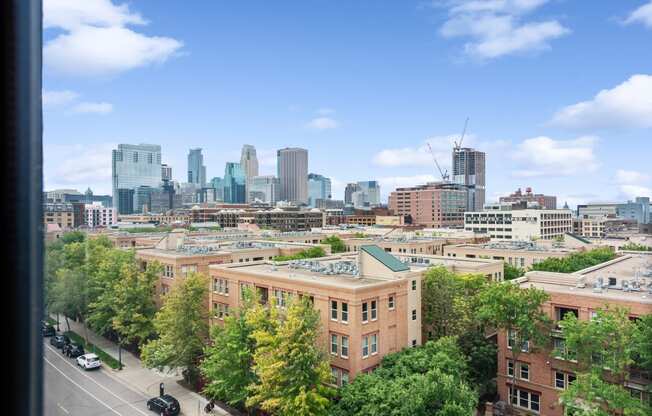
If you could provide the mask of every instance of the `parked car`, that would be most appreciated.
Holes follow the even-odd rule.
[[[45,322],[42,326],[42,336],[45,337],[51,337],[57,334],[54,327],[53,326],[46,323]]]
[[[101,367],[101,361],[97,355],[92,353],[81,355],[77,358],[77,365],[81,367],[86,370],[97,368]]]
[[[84,355],[85,352],[83,346],[79,344],[72,342],[69,344],[65,345],[62,349],[62,353],[67,356],[72,358],[76,358],[82,355]]]
[[[70,343],[70,338],[64,335],[55,335],[50,338],[50,344],[56,347],[57,348],[61,349],[66,345]]]
[[[152,398],[147,401],[147,408],[151,411],[153,411],[163,416],[174,416],[179,415],[180,411],[180,407],[179,402],[175,398],[168,394],[166,394],[161,396]]]

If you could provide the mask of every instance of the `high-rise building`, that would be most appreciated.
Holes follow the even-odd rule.
[[[117,208],[119,214],[130,214],[134,213],[134,189],[122,188],[117,189],[115,194],[114,201],[117,201],[117,206],[113,205]]]
[[[408,217],[412,224],[435,228],[463,226],[464,222],[464,213],[466,209],[468,190],[465,186],[448,182],[433,182],[425,185],[403,188],[398,188],[389,195],[389,208],[396,215]]]
[[[211,185],[214,190],[215,188],[215,200],[218,201],[224,201],[224,179],[220,177],[215,177],[211,179]]]
[[[133,207],[134,213],[146,213],[150,211],[151,205],[151,193],[157,188],[149,186],[140,186],[134,189],[134,200]]]
[[[253,202],[258,200],[258,201],[266,203],[274,204],[279,200],[280,184],[279,179],[272,175],[265,176],[256,176],[249,179],[248,196],[248,201]]]
[[[351,204],[353,203],[352,198],[353,193],[361,190],[357,183],[348,183],[345,188],[344,203],[347,204]]]
[[[453,171],[452,182],[466,186],[469,190],[468,194],[467,207],[467,211],[482,211],[485,201],[485,153],[471,148],[465,148],[455,147],[452,156],[452,169]]]
[[[513,193],[508,196],[500,197],[499,200],[500,203],[519,203],[524,202],[527,204],[537,203],[541,208],[548,209],[557,209],[557,200],[556,196],[550,196],[542,194],[536,194],[532,192],[532,188],[527,187],[524,194],[519,187],[514,193]]]
[[[132,190],[132,199],[134,189],[140,186],[158,187],[161,180],[162,173],[161,162],[161,147],[157,145],[142,144],[138,145],[120,144],[117,149],[112,151],[112,177],[113,203],[118,209],[118,214],[125,214],[133,212],[133,200],[131,203],[131,211],[127,212],[121,210],[121,203],[118,190],[122,189],[127,190]],[[123,200],[122,208],[127,209],[128,205]]]
[[[363,205],[368,206],[376,206],[380,205],[380,184],[374,180],[369,181],[361,181],[357,182],[358,187],[359,191],[363,193],[362,197]],[[354,206],[356,206],[355,203],[354,201]]]
[[[308,150],[300,148],[285,148],[277,151],[277,173],[280,183],[280,199],[285,201],[303,204],[307,203],[308,197]]]
[[[162,164],[161,167],[161,180],[164,181],[171,181],[172,179],[172,167],[166,164]]]
[[[192,183],[198,185],[202,188],[206,183],[206,169],[203,163],[203,157],[201,148],[197,148],[193,149],[190,149],[188,156],[188,183]]]
[[[249,201],[249,190],[250,182],[253,177],[259,176],[259,167],[256,152],[255,146],[245,144],[242,148],[240,162],[243,172],[245,176],[246,184],[246,189],[247,201]]]
[[[308,205],[315,207],[317,199],[325,200],[327,199],[331,199],[331,182],[330,178],[324,177],[323,175],[312,173],[308,174]]]
[[[224,184],[223,188],[224,190],[224,202],[231,203],[246,203],[246,179],[240,163],[227,162],[225,167]]]
[[[650,204],[650,198],[646,197],[636,197],[634,201],[628,201],[624,203],[593,203],[578,205],[578,218],[592,218],[603,217],[614,218],[616,217],[624,219],[634,220],[641,224],[651,223],[652,206]]]

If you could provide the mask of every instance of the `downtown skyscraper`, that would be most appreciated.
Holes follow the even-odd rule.
[[[452,158],[452,182],[465,186],[468,190],[467,207],[467,211],[480,211],[484,208],[485,198],[485,153],[471,148],[454,147]]]
[[[136,145],[126,144],[119,144],[117,149],[112,151],[112,179],[113,201],[114,207],[118,208],[118,214],[131,214],[134,208],[133,198],[135,189],[144,186],[153,187],[158,187],[161,181],[162,172],[161,163],[161,149],[160,145],[143,144]]]
[[[200,187],[204,187],[206,183],[206,168],[203,163],[203,157],[201,148],[194,149],[190,149],[188,156],[188,183],[196,184]]]
[[[308,200],[308,150],[300,148],[285,148],[277,151],[277,174],[280,184],[280,199],[286,201],[301,204],[306,204]]]
[[[246,199],[248,203],[251,200],[250,195],[250,189],[253,179],[259,175],[259,166],[255,146],[245,144],[242,148],[241,154],[240,165],[245,177]]]

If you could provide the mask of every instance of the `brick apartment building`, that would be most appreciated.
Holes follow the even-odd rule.
[[[444,182],[440,184],[436,182],[414,187],[398,188],[389,195],[388,208],[396,215],[403,216],[409,218],[413,224],[432,228],[453,227],[461,227],[464,223],[464,213],[467,207],[468,189],[462,185]]]

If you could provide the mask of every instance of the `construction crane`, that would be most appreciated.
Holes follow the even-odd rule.
[[[469,117],[467,117],[465,121],[463,131],[461,135],[459,143],[456,141],[454,141],[454,150],[459,151],[459,149],[460,149],[467,130],[469,119]]]
[[[447,170],[442,170],[431,147],[430,143],[427,143],[428,148],[432,156],[434,163],[440,174],[443,182],[444,180],[445,182],[449,180],[449,176]]]

